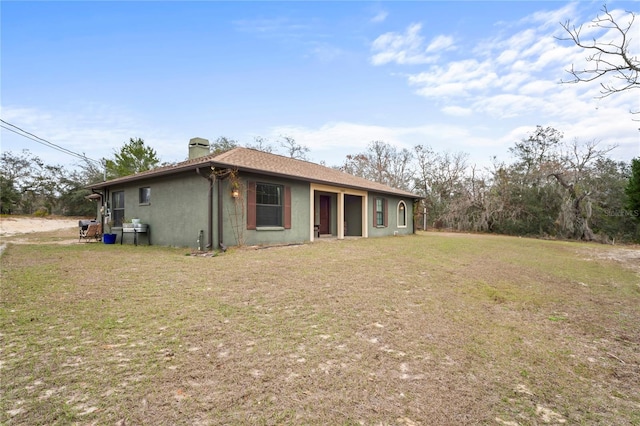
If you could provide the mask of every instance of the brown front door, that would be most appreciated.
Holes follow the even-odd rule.
[[[321,195],[319,198],[320,204],[320,224],[319,230],[320,234],[331,234],[330,228],[331,230],[330,224],[331,200],[330,196]]]

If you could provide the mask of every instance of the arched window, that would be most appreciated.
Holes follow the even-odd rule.
[[[400,201],[398,204],[397,211],[397,227],[400,228],[406,228],[407,226],[407,209],[406,205],[404,201]]]

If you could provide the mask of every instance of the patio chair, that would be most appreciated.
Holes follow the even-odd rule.
[[[100,241],[102,236],[102,225],[94,223],[89,225],[85,231],[81,230],[80,235],[79,242],[83,239],[87,242],[91,240]]]

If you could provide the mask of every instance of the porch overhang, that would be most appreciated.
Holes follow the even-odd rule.
[[[344,221],[345,209],[345,204],[344,199],[345,195],[351,195],[361,197],[362,203],[361,207],[362,237],[367,239],[368,235],[368,228],[363,225],[368,223],[367,204],[368,206],[368,191],[360,190],[351,188],[328,185],[324,184],[310,183],[310,215],[309,222],[310,226],[309,233],[310,241],[313,242],[316,236],[314,231],[315,221],[315,195],[316,191],[328,193],[332,193],[337,195],[337,239],[344,239],[345,235]]]

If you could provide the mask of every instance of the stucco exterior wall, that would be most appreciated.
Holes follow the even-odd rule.
[[[109,188],[109,205],[112,199],[111,194],[115,191],[123,190],[125,194],[125,217],[129,219],[136,217],[150,226],[152,244],[171,246],[198,248],[198,239],[201,230],[203,236],[202,247],[209,242],[208,233],[211,229],[212,249],[218,249],[221,240],[228,247],[239,245],[266,245],[308,242],[313,234],[313,224],[309,221],[318,217],[319,195],[331,195],[331,234],[338,236],[337,193],[340,189],[321,186],[313,190],[311,183],[259,174],[242,173],[237,177],[240,184],[238,199],[233,197],[231,181],[227,178],[214,183],[212,198],[212,222],[208,225],[209,180],[191,171],[183,173],[139,181]],[[344,195],[344,235],[375,237],[412,234],[414,230],[413,215],[413,199],[383,194],[361,192],[357,195]],[[279,185],[291,188],[291,228],[278,227],[247,229],[247,189],[249,181]],[[387,199],[387,227],[374,226],[376,196]],[[402,200],[406,207],[406,227],[398,226],[398,204]],[[150,203],[144,204],[139,203],[139,188],[150,187]],[[222,213],[222,236],[219,231],[218,215]],[[366,197],[367,212],[362,212],[362,203]],[[140,237],[141,243],[147,243],[144,235]],[[366,223],[362,222],[366,215]]]
[[[283,179],[269,176],[253,174],[240,174],[242,203],[236,202],[231,195],[231,187],[228,181],[224,181],[224,188],[222,193],[223,227],[223,238],[226,245],[231,246],[237,245],[238,238],[242,239],[245,245],[268,245],[273,244],[296,243],[309,241],[310,226],[309,221],[309,191],[309,183],[299,181]],[[247,193],[246,189],[249,181],[286,186],[291,187],[291,229],[280,228],[276,229],[270,228],[264,229],[248,230],[246,225],[247,203]],[[238,213],[244,214],[241,218]]]
[[[124,214],[127,219],[140,218],[141,222],[149,225],[152,244],[171,246],[197,248],[197,241],[200,230],[204,231],[206,240],[207,224],[207,209],[209,181],[193,172],[183,174],[140,181],[123,186],[117,186],[109,188],[109,202],[111,206],[111,194],[115,191],[124,190],[125,196],[125,210]],[[143,187],[150,187],[150,203],[146,205],[139,204],[139,189]],[[146,244],[146,236],[140,235],[140,241]],[[114,232],[120,234],[119,230],[115,228]],[[131,238],[127,238],[126,242],[130,242]]]
[[[377,237],[397,235],[409,235],[414,233],[413,212],[413,200],[408,198],[404,198],[383,194],[369,193],[368,202],[369,216],[369,220],[367,224],[369,237]],[[380,197],[387,200],[387,227],[380,227],[374,226],[375,210],[375,197]],[[402,227],[398,226],[398,205],[400,201],[404,201],[406,212],[406,226]]]

